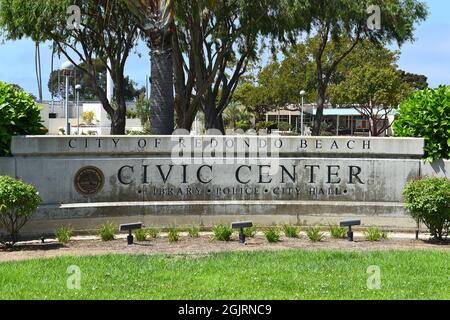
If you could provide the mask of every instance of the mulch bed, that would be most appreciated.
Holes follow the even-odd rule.
[[[131,246],[127,245],[126,240],[120,239],[108,242],[103,242],[99,240],[81,240],[71,241],[68,245],[63,245],[53,242],[43,244],[39,243],[31,243],[19,244],[13,249],[0,248],[0,262],[67,256],[86,256],[112,254],[183,254],[202,255],[215,252],[234,251],[254,251],[296,249],[307,250],[331,250],[354,251],[413,250],[442,250],[450,253],[450,245],[433,243],[421,240],[390,239],[378,242],[370,242],[357,238],[354,243],[344,240],[326,239],[322,242],[314,243],[303,237],[299,239],[282,238],[281,243],[269,244],[263,236],[257,236],[248,240],[247,245],[241,245],[235,236],[230,242],[213,241],[209,235],[196,238],[181,237],[179,242],[170,243],[167,238],[160,238],[144,242],[137,242]]]

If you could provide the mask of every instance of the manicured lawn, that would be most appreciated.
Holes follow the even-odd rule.
[[[116,255],[96,257],[70,257],[0,264],[0,299],[7,299],[450,299],[450,252],[431,251],[389,252],[371,252],[365,253],[296,251],[292,250],[275,252],[244,252],[212,254],[200,257],[190,256],[138,256]],[[65,284],[69,275],[65,272],[70,265],[78,265],[81,271],[81,290],[69,290]],[[371,264],[381,267],[381,290],[369,290],[366,283],[369,276],[367,269]]]

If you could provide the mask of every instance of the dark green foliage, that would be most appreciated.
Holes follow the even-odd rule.
[[[117,228],[115,224],[111,223],[107,223],[102,225],[101,225],[98,231],[98,235],[99,235],[102,241],[111,241],[115,239],[116,231],[117,233]]]
[[[160,232],[160,230],[155,228],[147,228],[146,231],[146,233],[150,238],[155,239],[159,236]]]
[[[297,227],[295,226],[285,225],[283,226],[283,230],[284,232],[286,237],[291,238],[297,238],[299,237],[300,229]]]
[[[142,242],[146,240],[147,236],[147,231],[146,233],[145,229],[139,229],[134,232],[134,235],[137,241]]]
[[[344,228],[339,226],[330,226],[330,233],[332,238],[337,239],[341,239],[346,238],[347,232],[348,231]]]
[[[271,226],[273,227],[268,227],[264,232],[264,234],[266,238],[269,243],[275,243],[279,242],[281,237],[279,228],[275,226]]]
[[[214,240],[221,241],[230,241],[231,237],[232,233],[233,235],[233,229],[232,231],[231,227],[224,225],[215,225],[212,230],[214,235]]]
[[[188,230],[188,233],[189,237],[193,238],[197,238],[199,237],[200,229],[200,228],[195,226],[191,226]]]
[[[170,228],[168,232],[168,238],[169,242],[178,242],[179,240],[179,233],[178,229],[174,228]]]
[[[414,94],[407,100],[401,104],[398,116],[394,124],[395,134],[400,137],[421,137],[425,139],[425,157],[430,160],[445,159],[450,159],[450,87],[441,86],[436,89],[425,89]]]
[[[255,237],[255,236],[257,232],[257,228],[258,227],[254,226],[249,228],[244,228],[244,234],[246,238],[251,238]]]
[[[321,230],[319,226],[315,226],[308,229],[306,232],[308,239],[313,242],[319,242],[323,240],[325,236],[323,232],[321,232]]]
[[[32,96],[26,93],[21,89],[17,88],[14,86],[0,81],[0,156],[7,156],[11,154],[10,145],[12,136],[19,135],[35,135],[46,134],[46,129],[42,126],[39,106],[37,105]]]
[[[450,181],[445,178],[425,178],[409,182],[405,187],[403,195],[404,194],[405,207],[412,216],[415,219],[424,223],[427,227],[432,235],[435,239],[442,240],[449,235],[450,227]]]
[[[8,233],[6,238],[2,235],[0,235],[0,243],[9,246],[13,246],[18,240],[19,232],[31,217],[41,203],[42,200],[34,186],[22,182],[6,176],[0,176],[0,227]]]
[[[367,240],[373,242],[377,241],[386,240],[387,238],[387,233],[380,230],[379,228],[375,227],[369,227],[364,233]]]
[[[73,231],[71,227],[69,226],[62,226],[57,230],[56,234],[58,241],[63,244],[67,244],[70,240],[73,234]]]

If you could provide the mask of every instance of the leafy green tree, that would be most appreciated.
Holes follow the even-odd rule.
[[[36,42],[53,41],[57,52],[76,65],[77,70],[84,73],[89,80],[89,84],[93,87],[105,110],[111,119],[111,134],[124,134],[126,117],[125,84],[124,68],[129,55],[135,44],[139,35],[136,23],[129,13],[123,1],[113,0],[86,1],[82,0],[42,0],[38,1],[0,0],[0,28],[6,40],[15,40],[27,37]],[[115,86],[114,98],[115,106],[109,101],[105,90],[100,81],[95,64],[96,59],[100,59],[110,72]],[[68,17],[67,10],[71,5],[77,5],[82,11],[82,20],[80,25],[68,26]]]
[[[136,109],[137,117],[141,120],[141,124],[144,126],[150,126],[151,121],[150,117],[151,111],[150,113],[151,108],[151,104],[150,102],[145,95],[145,93],[142,93],[139,97],[136,104]]]
[[[426,89],[429,87],[428,83],[428,79],[425,75],[421,75],[409,73],[404,71],[401,71],[403,81],[409,83],[414,89],[418,91]]]
[[[19,232],[31,217],[41,203],[42,200],[34,186],[22,182],[6,176],[0,176],[0,227],[1,227],[8,232],[7,238],[2,235],[0,237],[0,243],[12,247],[19,239]]]
[[[385,132],[391,125],[387,118],[399,104],[413,92],[413,88],[405,80],[401,72],[397,68],[398,53],[377,45],[372,44],[371,42],[366,41],[359,44],[341,65],[336,73],[339,82],[329,86],[328,96],[332,104],[337,105],[354,107],[360,114],[368,119],[369,125],[369,130],[372,136],[378,136]]]
[[[348,0],[316,0],[309,8],[309,15],[312,19],[311,36],[307,41],[316,65],[317,93],[317,110],[313,132],[314,136],[319,133],[323,117],[323,110],[327,100],[327,90],[334,77],[338,67],[353,50],[360,41],[367,40],[374,43],[385,44],[395,41],[400,45],[407,41],[413,40],[414,27],[416,23],[425,20],[428,11],[424,2],[413,0],[364,0],[360,1]],[[378,5],[381,10],[381,20],[378,27],[374,28],[367,10],[370,5]],[[286,13],[294,23],[299,19],[304,19],[300,14],[304,14],[301,9],[298,12],[294,9],[300,5],[296,0],[286,0],[293,9]]]
[[[442,86],[436,89],[427,89],[419,91],[414,94],[400,105],[398,116],[394,124],[394,130],[396,135],[402,137],[421,137],[425,139],[425,155],[428,160],[450,159],[450,87]]]
[[[224,131],[223,118],[223,113],[230,103],[233,95],[241,79],[252,62],[257,60],[261,48],[260,40],[269,37],[281,37],[294,23],[288,20],[282,7],[289,5],[283,1],[275,0],[263,0],[257,1],[235,0],[216,1],[212,0],[180,0],[175,2],[175,26],[177,31],[173,38],[176,102],[175,106],[177,113],[177,127],[189,130],[198,111],[204,112],[206,128]],[[305,30],[309,24],[307,17],[295,21],[295,28]],[[309,1],[297,1],[305,5]]]
[[[241,129],[245,131],[249,130],[251,128],[253,115],[247,110],[241,106],[240,106],[235,103],[231,103],[224,113],[224,120],[226,128],[235,129]]]
[[[45,134],[46,130],[41,123],[40,109],[33,97],[25,92],[21,89],[17,89],[14,85],[10,85],[0,81],[0,156],[7,156],[11,154],[10,147],[12,136],[19,135],[36,135]]]

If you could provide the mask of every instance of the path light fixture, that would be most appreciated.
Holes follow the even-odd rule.
[[[71,72],[75,70],[75,66],[72,62],[68,61],[67,61],[62,64],[61,68],[65,76],[65,100],[64,104],[65,114],[65,134],[70,136],[69,110],[68,112],[69,89],[69,77]]]
[[[349,221],[344,221],[340,222],[340,226],[343,227],[348,227],[347,239],[352,242],[353,242],[354,238],[353,235],[352,226],[357,226],[361,225],[361,220],[347,220]]]
[[[142,229],[143,225],[143,223],[141,222],[136,222],[138,223],[122,224],[119,227],[119,231],[123,232],[124,231],[128,231],[129,233],[127,240],[128,245],[132,245],[134,242],[134,238],[132,234],[132,231],[135,230]]]
[[[300,92],[301,100],[301,136],[304,136],[304,96],[306,95],[306,91],[305,90],[301,90]]]
[[[78,135],[80,135],[80,103],[80,92],[82,88],[83,87],[79,84],[78,83],[75,87],[76,93],[76,99],[77,115],[77,119]]]
[[[235,222],[231,224],[232,229],[240,229],[239,238],[241,244],[245,244],[245,239],[244,228],[249,228],[253,227],[253,223],[250,221],[246,221],[242,222]]]

